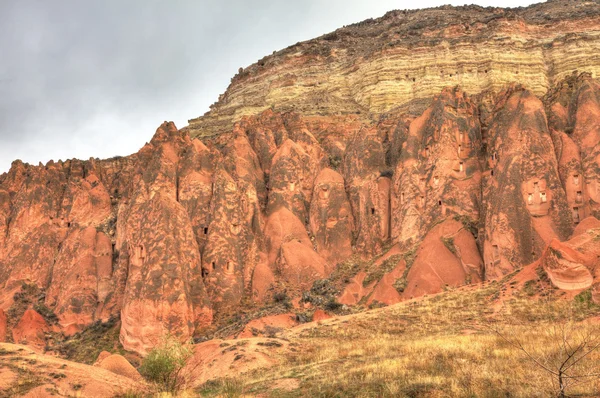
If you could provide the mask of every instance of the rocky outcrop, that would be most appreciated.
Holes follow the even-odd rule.
[[[364,282],[367,275],[364,271],[361,271],[349,281],[340,295],[337,299],[341,304],[348,305],[353,305],[357,304],[365,297],[369,295],[372,291],[376,282],[374,281],[369,284],[366,287],[363,282]]]
[[[447,220],[431,229],[423,240],[418,249],[415,260],[407,274],[407,282],[402,294],[406,298],[412,298],[441,291],[446,287],[455,287],[467,284],[480,282],[482,278],[483,263],[475,241],[471,233],[459,222],[452,220]]]
[[[328,263],[335,264],[344,260],[352,254],[352,232],[354,228],[352,209],[346,195],[344,184],[344,179],[340,174],[326,167],[320,172],[315,181],[310,210],[310,231],[314,237],[317,250]]]
[[[483,159],[483,146],[480,123],[476,104],[458,89],[443,91],[423,114],[411,122],[404,138],[394,173],[392,211],[391,223],[393,235],[406,246],[420,241],[434,224],[451,217],[459,219],[473,225],[478,225],[480,214]]]
[[[27,309],[15,327],[13,328],[12,333],[13,341],[18,344],[24,344],[38,350],[44,349],[45,343],[45,333],[50,331],[50,328],[44,319],[39,313],[32,309]]]
[[[118,375],[126,377],[133,380],[137,382],[141,382],[143,380],[141,374],[122,356],[117,354],[113,354],[107,356],[101,360],[98,361],[94,366],[107,370]]]
[[[142,171],[134,177],[132,195],[128,202],[120,206],[117,217],[117,233],[116,246],[120,252],[117,267],[125,270],[127,277],[122,291],[121,328],[121,342],[126,347],[142,353],[157,344],[163,335],[171,333],[183,339],[190,339],[196,327],[206,326],[212,319],[212,312],[201,276],[201,260],[196,238],[187,212],[178,201],[178,164],[181,152],[192,145],[188,137],[179,133],[172,123],[165,123],[157,131],[150,144],[141,150],[150,152],[150,156]]]
[[[500,278],[528,263],[541,264],[555,286],[565,290],[592,289],[596,298],[600,293],[596,236],[600,207],[600,85],[595,78],[600,8],[595,2],[553,2],[513,11],[467,7],[391,13],[280,52],[241,72],[211,112],[180,130],[166,121],[139,152],[124,158],[58,161],[35,167],[15,160],[9,172],[0,176],[0,310],[9,315],[4,323],[15,338],[43,346],[49,322],[55,330],[69,336],[118,315],[121,322],[120,339],[124,347],[144,355],[167,333],[184,340],[200,338],[246,311],[266,308],[286,311],[317,283],[331,287],[327,298],[349,306],[391,304],[456,286]]]
[[[571,238],[565,242],[561,242],[555,239],[548,246],[540,258],[541,265],[548,275],[553,285],[563,290],[572,291],[580,291],[594,286],[596,290],[599,276],[598,266],[600,259],[600,223],[595,217],[588,217],[579,224]]]
[[[62,243],[50,275],[52,282],[48,288],[46,296],[46,305],[54,310],[59,319],[59,323],[66,333],[71,334],[92,323],[100,315],[102,308],[98,306],[98,301],[102,302],[109,293],[103,286],[110,279],[113,255],[111,241],[103,232],[98,232],[94,226],[74,230],[70,232]]]

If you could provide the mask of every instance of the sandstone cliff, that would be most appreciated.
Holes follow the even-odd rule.
[[[562,0],[522,9],[442,8],[413,12],[392,12],[378,20],[367,21],[282,51],[242,71],[210,113],[180,130],[166,121],[139,152],[125,158],[77,160],[34,166],[15,161],[9,172],[0,176],[0,307],[2,335],[42,348],[49,333],[73,334],[96,322],[120,316],[122,346],[143,354],[167,332],[184,339],[204,337],[211,326],[249,309],[289,299],[300,307],[299,299],[320,305],[310,294],[323,289],[345,304],[389,304],[455,286],[499,278],[527,264],[538,262],[558,288],[574,291],[591,288],[599,296],[600,216],[600,83],[594,78],[600,67],[595,46],[600,46],[600,3]]]

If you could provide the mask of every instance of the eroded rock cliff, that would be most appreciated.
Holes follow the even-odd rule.
[[[183,339],[202,338],[215,325],[246,310],[284,301],[299,307],[323,303],[313,296],[322,291],[348,305],[390,304],[443,289],[497,278],[537,261],[558,288],[569,290],[591,289],[599,297],[600,177],[600,84],[594,77],[600,67],[594,47],[600,45],[600,3],[566,0],[522,9],[441,8],[416,12],[392,12],[378,20],[361,23],[279,52],[244,70],[210,113],[180,130],[166,121],[138,153],[122,158],[61,161],[35,166],[16,161],[0,180],[0,339],[29,340],[40,349],[48,333],[72,334],[117,315],[121,322],[120,340],[125,348],[143,354],[168,332]]]

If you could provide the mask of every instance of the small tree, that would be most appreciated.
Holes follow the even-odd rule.
[[[161,391],[175,394],[185,388],[190,381],[191,374],[186,367],[187,362],[193,355],[193,346],[189,343],[183,344],[178,340],[172,336],[165,336],[162,340],[160,344],[153,348],[143,361],[139,372],[148,380],[157,384]]]
[[[531,328],[531,323],[522,323],[515,319],[509,320],[505,319],[503,323],[512,327],[502,329],[498,324],[491,326],[492,330],[505,342],[522,353],[527,360],[550,377],[553,389],[557,397],[564,398],[570,396],[568,392],[573,388],[580,385],[598,383],[600,379],[600,368],[598,368],[598,353],[600,353],[600,331],[598,327],[586,319],[586,314],[577,303],[570,303],[558,300],[553,303],[547,298],[531,304],[545,306],[545,314],[550,317],[537,325],[539,342],[532,344],[526,341],[518,335],[519,331]]]

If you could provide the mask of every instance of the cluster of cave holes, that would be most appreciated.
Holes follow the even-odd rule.
[[[497,153],[495,152],[491,154],[490,157],[492,163],[491,176],[494,176],[494,168],[496,163],[498,162],[499,158]]]
[[[499,246],[497,245],[492,245],[492,260],[489,264],[490,267],[494,265],[494,264],[498,264],[500,261],[500,255]]]
[[[450,72],[447,76],[451,78],[455,76],[453,75],[459,76],[460,74],[460,72],[456,71],[454,72]],[[444,78],[445,76],[444,72],[442,69],[440,72],[441,77]],[[468,68],[467,73],[473,73],[473,69],[469,69]],[[487,74],[489,71],[490,70],[487,69],[483,70],[483,73]],[[515,73],[518,74],[518,71]]]
[[[202,270],[202,277],[205,278],[212,272],[215,271],[216,267],[216,263],[214,260],[213,263],[212,261],[208,267],[209,268],[203,267]],[[235,267],[233,261],[227,261],[225,271],[228,273],[233,273],[235,269]]]
[[[72,224],[70,221],[65,222],[64,216],[60,217],[60,220],[57,220],[55,221],[53,216],[50,216],[49,219],[50,223],[54,224],[60,227],[65,227],[70,228]]]
[[[539,194],[541,204],[542,203],[546,203],[547,201],[547,196],[546,192],[540,191],[539,184],[539,182],[534,182],[534,192],[532,193],[528,193],[528,205],[533,205],[534,203],[534,196],[536,193]]]
[[[572,210],[572,215],[574,224],[576,225],[580,223],[581,219],[579,206],[574,206]],[[579,204],[583,203],[583,195],[582,191],[577,191],[576,194],[576,198],[575,203]],[[578,187],[580,182],[579,176],[580,175],[577,174],[573,175],[573,181],[574,185]]]
[[[581,190],[577,190],[579,191],[576,191],[576,203],[583,203],[583,194]],[[573,176],[573,181],[574,185],[578,187],[579,185],[579,174],[578,176],[577,174]]]
[[[580,222],[580,220],[579,207],[573,207],[573,220],[574,224],[579,224]]]

